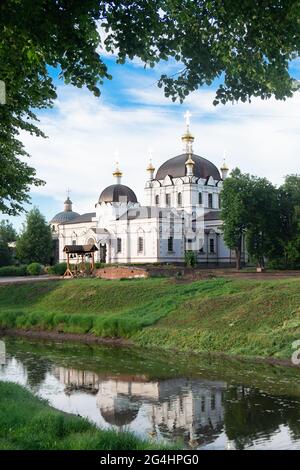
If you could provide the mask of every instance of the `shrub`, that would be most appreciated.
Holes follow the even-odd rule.
[[[195,252],[191,250],[187,250],[186,252],[185,250],[185,262],[188,267],[193,267],[197,264],[197,260]]]
[[[27,266],[25,265],[22,265],[18,266],[8,266],[0,267],[0,276],[4,277],[7,276],[23,276],[27,275]]]
[[[48,272],[49,274],[53,274],[63,276],[67,268],[67,264],[66,262],[62,262],[60,263],[56,263],[55,265],[48,268]]]
[[[27,266],[27,273],[34,276],[42,274],[43,270],[43,268],[41,264],[36,262],[33,262]]]

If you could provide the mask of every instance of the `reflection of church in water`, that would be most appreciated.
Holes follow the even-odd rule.
[[[213,441],[222,431],[224,418],[223,393],[226,388],[226,383],[221,381],[191,380],[183,378],[152,381],[143,376],[139,377],[122,376],[114,377],[102,377],[94,373],[60,367],[55,369],[55,376],[66,386],[65,391],[70,394],[80,391],[96,394],[97,405],[104,420],[110,425],[118,428],[131,427],[140,413],[147,420],[149,435],[173,440],[183,439],[190,446],[195,446]]]

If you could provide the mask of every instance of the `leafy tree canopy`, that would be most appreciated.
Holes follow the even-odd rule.
[[[288,193],[282,188],[277,189],[265,178],[261,178],[247,174],[243,174],[236,168],[224,182],[222,194],[222,216],[225,243],[236,252],[237,268],[241,268],[241,255],[243,247],[243,240],[245,240],[247,251],[260,267],[264,267],[266,256],[270,259],[280,258],[284,256],[285,245],[293,235],[293,226],[292,222],[293,212],[292,200]]]
[[[1,220],[0,223],[0,240],[1,240],[6,243],[12,242],[16,240],[17,239],[17,235],[16,231],[11,223],[7,220]]]
[[[26,219],[26,223],[16,245],[16,253],[17,257],[21,262],[26,263],[38,262],[42,264],[48,264],[51,259],[53,251],[53,246],[51,230],[44,217],[37,208],[33,208],[27,215]]]
[[[0,105],[0,212],[11,214],[16,214],[23,210],[23,204],[29,200],[28,192],[31,186],[44,184],[36,175],[35,170],[24,161],[28,155],[18,137],[21,130],[40,136],[44,135],[37,125],[36,110],[51,107],[56,96],[55,86],[49,72],[49,66],[59,69],[61,79],[77,87],[85,86],[98,97],[104,80],[111,77],[101,54],[103,48],[116,54],[119,64],[138,56],[148,66],[152,67],[160,61],[172,58],[179,63],[178,73],[172,76],[162,75],[158,84],[170,98],[183,100],[189,93],[204,84],[210,85],[216,78],[220,82],[214,103],[240,100],[245,101],[256,95],[264,99],[273,96],[280,100],[291,96],[296,87],[288,69],[289,61],[298,56],[300,47],[299,0],[244,0],[240,2],[233,0],[143,0],[136,1],[65,0],[5,0],[0,3],[0,79],[6,84],[6,105]],[[100,38],[101,29],[105,34],[105,40]]]

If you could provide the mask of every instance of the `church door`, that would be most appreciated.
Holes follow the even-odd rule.
[[[106,244],[100,244],[100,262],[102,263],[106,263],[106,256],[107,248]]]

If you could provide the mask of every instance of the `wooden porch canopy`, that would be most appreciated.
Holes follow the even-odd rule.
[[[98,249],[95,244],[88,244],[86,245],[65,245],[63,250],[67,255],[67,268],[65,274],[64,272],[64,277],[69,276],[74,277],[74,275],[83,274],[85,273],[85,256],[89,254],[92,259],[91,266],[91,271],[93,271],[95,266],[94,254]],[[74,265],[70,263],[70,257],[77,257],[77,263]],[[81,268],[78,264],[78,259],[81,255]],[[74,270],[70,268],[74,266]]]

